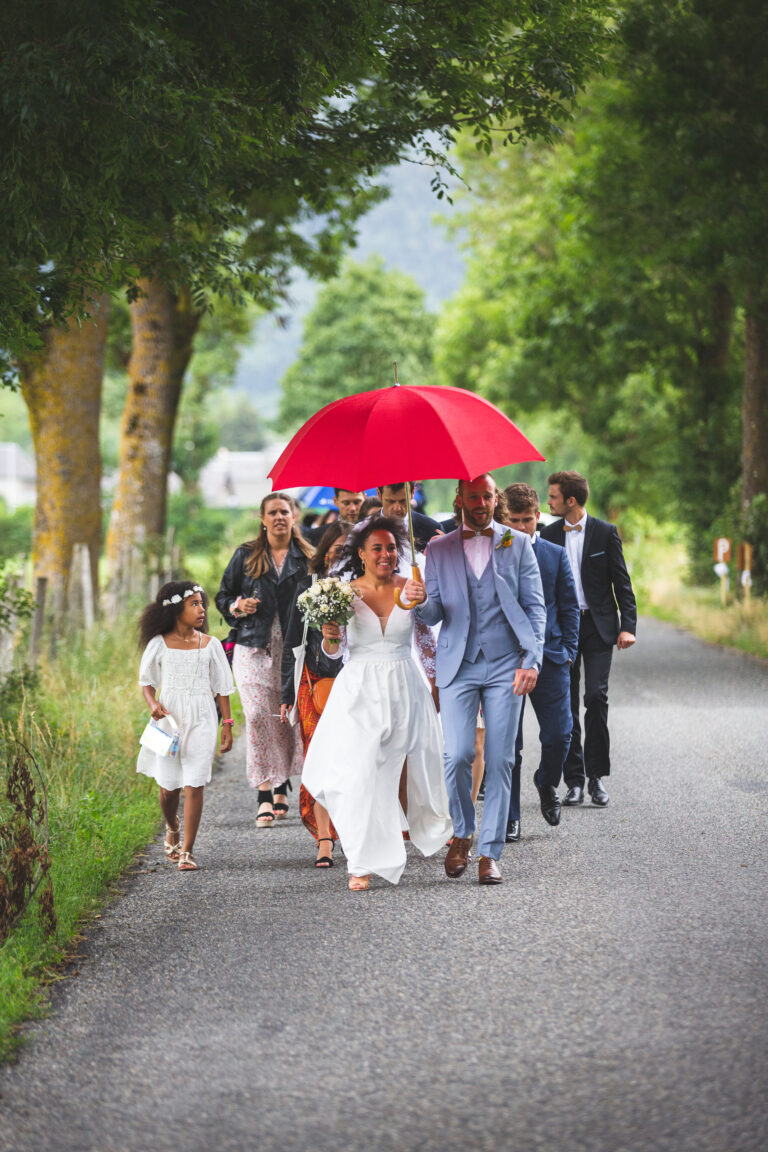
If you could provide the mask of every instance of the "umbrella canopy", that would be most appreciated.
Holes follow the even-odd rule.
[[[335,507],[335,496],[334,487],[327,486],[315,486],[305,489],[299,496],[300,502],[307,508],[322,510]],[[371,488],[365,491],[366,497],[376,496],[376,488]],[[351,491],[359,491],[357,488]]]
[[[462,388],[397,385],[344,397],[324,407],[302,426],[286,447],[269,474],[274,489],[299,486],[310,482],[330,484],[354,491],[405,480],[443,478],[470,479],[498,467],[526,461],[545,459],[513,422],[488,401]]]

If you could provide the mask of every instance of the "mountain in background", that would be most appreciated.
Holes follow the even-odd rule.
[[[447,238],[445,227],[434,219],[437,213],[450,214],[452,205],[437,199],[430,187],[431,168],[405,163],[387,171],[382,181],[391,191],[388,199],[375,207],[360,221],[357,246],[351,253],[351,259],[363,261],[373,254],[380,255],[388,267],[397,268],[411,275],[425,292],[428,307],[435,310],[460,287],[464,277],[465,265],[458,238]],[[291,307],[281,309],[279,315],[264,316],[254,328],[252,343],[242,351],[234,384],[234,388],[247,392],[265,419],[272,419],[276,414],[279,401],[281,377],[296,358],[302,339],[303,319],[313,307],[320,285],[298,272],[291,289]],[[382,365],[382,373],[387,376],[390,365]]]

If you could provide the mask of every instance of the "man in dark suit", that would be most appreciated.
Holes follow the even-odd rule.
[[[608,803],[608,796],[601,779],[610,774],[610,745],[608,727],[608,687],[613,645],[621,652],[635,644],[637,616],[636,603],[619,536],[614,525],[587,515],[585,508],[589,493],[588,481],[576,471],[554,472],[549,478],[548,504],[553,515],[563,517],[541,530],[542,537],[564,547],[574,576],[581,615],[577,658],[571,669],[571,703],[573,722],[571,743],[564,767],[564,776],[568,791],[562,803],[569,806],[583,803],[585,782],[593,804],[602,807]],[[585,733],[583,747],[579,717],[580,666],[584,662]]]
[[[361,507],[365,499],[365,492],[334,488],[334,501],[339,513],[339,519],[352,523],[356,521]],[[316,527],[303,529],[303,536],[316,547],[329,524],[323,524]]]
[[[514,483],[504,490],[507,507],[505,522],[509,527],[527,533],[531,538],[542,581],[547,614],[543,660],[538,679],[530,697],[540,728],[541,760],[533,779],[539,794],[542,815],[550,825],[557,826],[560,820],[560,803],[557,792],[571,740],[572,720],[570,700],[570,670],[576,658],[579,636],[580,614],[575,584],[564,548],[538,537],[536,529],[540,516],[538,492],[526,483]],[[523,741],[523,709],[521,711],[516,741],[506,841],[513,842],[520,840],[520,781]]]
[[[383,485],[377,489],[379,498],[382,502],[381,515],[403,521],[407,531],[407,520],[408,498],[404,481]],[[441,532],[440,525],[433,519],[414,510],[412,516],[414,535],[417,551],[423,552],[430,540]],[[409,484],[411,491],[413,486]]]

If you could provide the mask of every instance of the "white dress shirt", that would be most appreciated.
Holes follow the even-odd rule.
[[[588,606],[584,594],[581,576],[581,568],[587,519],[586,510],[578,522],[581,527],[582,531],[565,531],[565,549],[576,587],[577,596],[580,609],[587,610]]]
[[[493,540],[492,536],[475,535],[471,537],[463,538],[463,546],[466,559],[476,578],[480,579],[490,559]],[[461,531],[467,530],[463,525]]]

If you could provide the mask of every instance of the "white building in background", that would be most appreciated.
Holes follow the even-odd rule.
[[[255,509],[272,489],[272,483],[267,474],[285,447],[285,443],[276,443],[261,451],[247,452],[234,452],[222,447],[201,471],[199,483],[206,505],[216,508]],[[0,496],[11,513],[21,506],[34,506],[36,498],[36,470],[34,458],[14,442],[0,442]],[[107,494],[115,487],[118,472],[103,476],[102,487]],[[177,491],[182,484],[174,473],[169,478],[169,492]]]
[[[5,502],[11,513],[21,506],[35,505],[36,496],[36,470],[34,458],[13,442],[0,442],[0,496]]]
[[[199,484],[206,505],[215,508],[255,509],[272,489],[272,483],[267,474],[279,457],[285,447],[284,443],[270,445],[263,450],[250,452],[234,451],[221,447],[216,454],[201,470]]]

